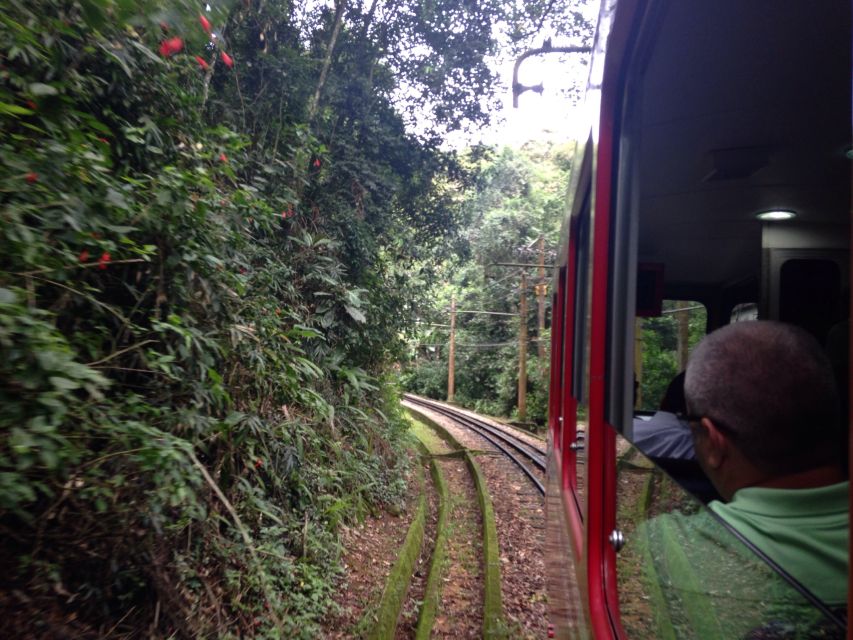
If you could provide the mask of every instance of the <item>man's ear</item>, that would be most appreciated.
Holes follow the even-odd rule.
[[[729,453],[729,442],[727,436],[717,428],[712,419],[703,416],[700,423],[700,427],[702,431],[702,436],[705,440],[704,447],[705,457],[705,461],[708,466],[713,469],[717,469],[723,462]]]

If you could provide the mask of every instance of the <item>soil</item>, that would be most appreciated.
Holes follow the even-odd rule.
[[[395,635],[395,640],[403,640],[414,638],[417,626],[421,603],[423,602],[426,584],[429,576],[430,563],[435,543],[439,501],[437,491],[433,484],[428,461],[423,467],[428,510],[425,525],[423,542],[420,555],[416,563],[405,601],[403,605]]]
[[[413,471],[409,478],[409,500],[399,515],[386,512],[366,518],[362,523],[351,527],[342,526],[341,543],[344,549],[343,565],[345,570],[334,599],[340,610],[324,622],[323,638],[356,638],[364,636],[369,629],[372,618],[371,614],[379,604],[385,584],[398,552],[405,538],[416,510],[419,491],[417,476]]]
[[[481,638],[483,622],[484,586],[482,536],[482,517],[474,484],[464,459],[445,456],[453,451],[433,430],[416,424],[413,429],[416,435],[434,455],[448,489],[450,507],[447,518],[447,549],[442,573],[441,594],[432,633],[432,638]]]
[[[447,555],[440,602],[432,634],[432,638],[478,638],[482,635],[484,582],[483,578],[482,518],[473,481],[463,459],[445,458],[438,462],[447,484],[451,505],[448,517]]]
[[[528,480],[516,469],[490,450],[489,444],[437,414],[430,415],[449,430],[463,445],[473,451],[486,479],[496,517],[501,564],[502,598],[510,638],[545,638],[548,629],[543,548],[544,516],[543,501]],[[451,449],[429,431],[418,434],[434,454],[448,487],[450,506],[448,514],[448,547],[442,576],[440,600],[431,637],[459,639],[481,637],[483,621],[483,573],[482,518],[473,481],[463,459],[447,456]],[[336,598],[340,610],[326,621],[324,637],[333,638],[359,638],[367,633],[392,565],[408,530],[417,503],[418,487],[414,472],[409,481],[410,499],[400,516],[384,513],[342,530],[341,539],[345,552],[343,560],[345,569]],[[437,496],[426,464],[424,470],[429,506],[424,545],[403,610],[395,637],[400,640],[413,637],[436,534]],[[532,442],[541,445],[534,437],[524,434]]]

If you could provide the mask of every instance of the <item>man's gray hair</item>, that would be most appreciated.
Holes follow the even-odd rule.
[[[753,321],[728,325],[706,336],[691,355],[686,374],[685,391],[690,414],[711,418],[724,431],[734,432],[732,441],[745,457],[765,472],[790,473],[840,460],[840,430],[839,400],[829,360],[815,339],[803,329],[779,322]]]

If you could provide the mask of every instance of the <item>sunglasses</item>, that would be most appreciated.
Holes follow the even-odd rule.
[[[723,422],[717,419],[707,415],[703,415],[684,413],[677,413],[676,415],[678,419],[690,425],[696,423],[700,423],[703,417],[709,418],[713,423],[717,429],[732,439],[736,439],[738,435],[736,431]]]

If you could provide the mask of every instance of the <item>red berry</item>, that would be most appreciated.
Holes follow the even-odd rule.
[[[223,51],[224,52],[220,52],[220,56],[222,61],[228,68],[232,68],[234,64],[233,60],[228,54]]]
[[[206,33],[210,34],[212,30],[211,24],[207,18],[203,15],[199,15],[199,21],[202,27]]]
[[[209,65],[204,58],[203,58],[199,56],[195,56],[195,59],[203,70],[207,70],[209,69]]]
[[[29,183],[31,184],[37,182],[39,178],[38,174],[34,172],[30,172],[25,175],[25,180]]]
[[[78,261],[82,263],[84,263],[88,260],[90,255],[88,249],[83,249],[85,250],[81,251],[78,257]]]
[[[98,269],[105,270],[111,260],[111,255],[107,251],[103,252],[98,261]]]
[[[228,159],[225,153],[221,153],[219,156],[219,160],[222,162],[228,162]]]

